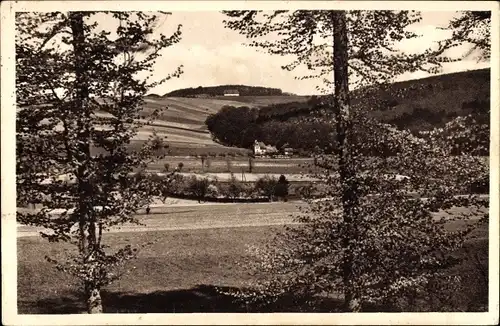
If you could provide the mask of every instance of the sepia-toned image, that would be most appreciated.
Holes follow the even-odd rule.
[[[11,32],[2,23],[2,41],[11,42],[2,49],[2,138],[10,129],[12,144],[2,139],[2,157],[12,148],[11,168],[2,158],[2,171],[13,174],[9,180],[2,175],[2,204],[13,208],[2,210],[2,229],[12,225],[9,232],[2,232],[2,255],[12,249],[12,260],[2,259],[2,284],[11,274],[13,292],[1,297],[25,316],[24,325],[49,317],[57,324],[140,323],[126,316],[164,316],[150,323],[174,324],[180,321],[167,318],[201,314],[196,323],[240,323],[244,323],[307,324],[314,318],[316,324],[350,323],[346,317],[377,313],[380,319],[365,319],[357,324],[395,324],[408,313],[436,313],[437,319],[414,319],[420,324],[457,322],[461,317],[445,319],[446,313],[473,313],[488,319],[468,318],[468,323],[488,324],[498,319],[498,289],[490,282],[498,277],[498,171],[498,97],[498,43],[498,8],[491,2],[470,3],[463,11],[458,2],[440,8],[413,3],[413,7],[360,8],[324,2],[323,7],[294,1],[270,4],[230,1],[211,6],[208,0],[196,7],[164,3],[140,7],[87,1],[85,9],[48,1],[45,7],[7,1],[2,7],[2,16],[10,14]],[[241,313],[239,321],[224,318],[227,313]],[[304,320],[286,313],[302,313]]]

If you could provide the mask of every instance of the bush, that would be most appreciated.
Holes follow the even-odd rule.
[[[223,188],[223,195],[226,197],[234,199],[240,197],[243,192],[244,192],[244,188],[242,182],[238,181],[234,174],[232,173],[231,172],[231,177],[228,183]]]
[[[210,183],[208,179],[207,178],[199,179],[197,177],[193,176],[188,179],[188,181],[187,192],[192,195],[198,199],[198,202],[200,202],[207,196],[209,188]]]
[[[271,201],[272,201],[274,196],[275,196],[276,185],[278,184],[278,180],[274,177],[271,177],[266,175],[266,176],[260,178],[256,181],[254,189],[260,195],[266,196]]]
[[[207,196],[212,197],[218,197],[219,195],[219,191],[218,187],[214,184],[209,184],[207,191]]]
[[[275,186],[275,194],[278,198],[279,197],[283,198],[284,201],[287,201],[287,199],[289,192],[289,183],[288,181],[284,175],[281,175],[278,180],[277,184]]]

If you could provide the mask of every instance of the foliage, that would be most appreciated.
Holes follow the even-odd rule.
[[[187,192],[199,199],[197,200],[200,202],[207,196],[209,189],[210,181],[206,178],[198,178],[195,176],[191,176],[187,181]]]
[[[301,102],[279,103],[273,104],[263,107],[259,109],[258,116],[256,122],[261,123],[271,120],[285,121],[290,118],[295,117],[302,114],[302,113],[309,114],[311,110],[316,106],[318,101],[315,95],[305,102]]]
[[[431,137],[422,138],[388,124],[381,123],[368,114],[386,99],[376,97],[372,87],[358,90],[368,96],[351,106],[349,86],[386,85],[401,73],[419,71],[438,72],[441,63],[454,60],[442,56],[444,49],[423,51],[417,54],[400,52],[396,47],[400,41],[418,37],[406,28],[421,20],[419,13],[403,11],[299,11],[288,12],[228,11],[226,25],[255,41],[251,45],[263,48],[273,54],[288,55],[295,60],[283,68],[291,70],[304,65],[311,74],[300,78],[323,78],[327,93],[332,94],[330,87],[334,85],[334,95],[326,96],[323,102],[324,111],[317,119],[335,126],[335,147],[332,153],[319,154],[315,163],[322,171],[315,173],[326,185],[319,200],[308,199],[309,207],[297,219],[298,224],[289,227],[268,246],[255,248],[253,259],[245,263],[258,276],[273,275],[256,279],[252,292],[235,294],[247,302],[273,302],[288,296],[302,298],[320,294],[343,297],[343,311],[361,311],[370,304],[389,305],[410,293],[425,291],[427,284],[458,262],[451,254],[460,247],[477,223],[470,223],[464,230],[446,231],[447,220],[462,219],[479,216],[481,221],[487,219],[488,200],[468,193],[470,183],[489,173],[484,159],[468,154],[452,155],[449,144],[436,136],[440,132],[430,132]],[[375,146],[392,155],[369,155]],[[455,136],[450,125],[446,125],[444,134]],[[273,42],[262,40],[267,34],[277,38]],[[436,212],[445,213],[446,218],[435,219]],[[465,211],[457,214],[457,207]]]
[[[296,219],[300,226],[290,226],[264,249],[253,248],[251,258],[244,263],[260,276],[272,274],[276,277],[255,282],[253,289],[258,295],[238,293],[238,297],[250,303],[272,302],[292,293],[298,297],[324,293],[342,293],[344,288],[342,276],[342,257],[353,252],[354,262],[353,272],[356,290],[364,307],[370,304],[397,305],[400,298],[410,296],[413,291],[424,297],[434,281],[442,278],[447,269],[458,263],[450,254],[461,246],[466,236],[476,225],[453,233],[444,228],[451,219],[467,219],[473,216],[487,218],[488,200],[471,194],[469,186],[479,178],[488,178],[487,165],[480,158],[465,154],[451,160],[449,146],[434,146],[434,141],[417,139],[408,132],[402,132],[392,129],[386,141],[398,148],[398,155],[387,159],[375,159],[361,155],[356,156],[360,172],[356,177],[359,197],[358,212],[352,225],[343,219],[341,202],[342,186],[332,157],[321,157],[317,164],[325,168],[322,174],[314,175],[326,181],[328,187],[315,189],[324,200],[316,200],[306,196],[309,206]],[[342,240],[348,227],[352,227],[351,231],[355,235],[349,247],[343,247]],[[447,219],[437,220],[433,217],[438,211],[447,215]],[[457,207],[465,207],[465,212],[456,214]],[[453,286],[451,282],[460,280],[450,279],[446,284]],[[409,178],[398,178],[397,175],[404,175]]]
[[[450,151],[452,155],[466,155],[483,156],[489,154],[490,133],[489,114],[481,116],[479,115],[470,115],[457,117],[449,122],[442,128],[428,132],[423,132],[421,133],[424,137],[428,137],[431,141],[442,143],[450,147]]]
[[[281,10],[272,12],[256,11],[225,11],[227,18],[224,22],[227,28],[237,31],[252,40],[250,46],[265,48],[270,54],[284,55],[290,55],[291,62],[282,68],[292,71],[299,67],[307,68],[308,75],[298,77],[301,79],[322,78],[327,88],[323,90],[330,94],[334,65],[332,40],[333,30],[331,11],[321,10],[308,11],[304,10],[291,11]],[[408,30],[409,26],[422,20],[420,13],[413,11],[366,10],[346,11],[346,20],[348,35],[349,77],[353,85],[359,86],[386,82],[394,78],[394,71],[402,72],[407,71],[411,72],[422,70],[432,72],[438,72],[440,62],[448,60],[445,58],[438,58],[433,50],[425,50],[418,54],[410,53],[401,53],[397,47],[401,40],[418,38],[419,35]],[[266,35],[278,38],[280,42],[265,40],[261,37]]]
[[[280,176],[277,183],[275,187],[275,196],[283,198],[286,202],[288,194],[289,190],[289,183],[285,176],[284,175],[280,175]]]
[[[453,47],[459,46],[465,43],[471,45],[469,51],[464,54],[462,58],[466,57],[475,51],[479,51],[479,60],[488,60],[491,56],[491,11],[462,11],[458,16],[451,20],[445,29],[452,31],[452,36],[441,43],[440,46],[444,49],[449,49]]]
[[[206,125],[211,132],[214,139],[224,144],[232,144],[236,142],[239,147],[250,148],[255,140],[260,138],[260,132],[258,127],[255,122],[258,110],[254,108],[225,106],[216,114],[209,115],[206,120]]]
[[[228,197],[229,198],[237,198],[241,196],[245,189],[242,183],[237,179],[233,173],[231,173],[231,176],[229,182],[222,187],[222,194]]]
[[[129,151],[127,147],[143,123],[139,122],[144,96],[148,90],[181,73],[180,68],[161,80],[151,82],[148,75],[161,51],[180,41],[180,27],[169,37],[161,35],[156,39],[150,39],[159,17],[141,12],[70,12],[26,13],[16,15],[16,39],[17,157],[17,197],[19,202],[37,201],[44,207],[38,211],[16,213],[19,223],[46,228],[40,235],[50,241],[63,241],[78,245],[78,255],[65,261],[57,261],[58,268],[77,275],[82,281],[89,313],[102,312],[100,293],[102,288],[117,278],[113,270],[135,255],[135,249],[128,246],[123,248],[107,248],[102,242],[103,235],[110,227],[127,223],[139,223],[134,216],[138,209],[149,205],[152,197],[158,193],[157,184],[151,184],[140,174],[130,178],[132,172],[143,169],[163,146],[163,140],[154,135],[140,150]],[[107,19],[114,28],[104,31],[98,23],[99,19]],[[91,155],[90,147],[103,149],[99,155]],[[59,215],[50,214],[53,209],[63,210]],[[153,119],[159,114],[155,111],[148,119]],[[60,180],[63,175],[69,180]]]
[[[259,194],[268,197],[270,201],[274,198],[275,194],[276,186],[278,183],[277,179],[273,176],[270,176],[266,175],[266,176],[259,178],[256,182],[254,186],[255,191]]]
[[[260,110],[254,108],[225,106],[218,112],[207,117],[206,124],[214,139],[223,144],[230,146],[235,146],[245,148],[252,148],[255,140],[262,141],[267,144],[279,148],[286,144],[294,148],[313,148],[316,146],[327,148],[330,142],[331,127],[323,123],[315,121],[309,121],[302,119],[299,124],[295,121],[281,121],[273,119],[261,119]],[[300,105],[308,105],[303,103]]]
[[[220,193],[220,192],[216,185],[212,183],[212,184],[209,185],[207,191],[207,196],[214,197],[218,197]]]
[[[143,175],[139,178],[147,178],[150,185],[154,183],[159,190],[158,195],[162,197],[164,202],[167,197],[191,196],[197,199],[202,200],[219,198],[223,199],[252,198],[254,194],[254,189],[238,180],[235,175],[232,175],[229,181],[211,180],[207,178],[201,178],[194,176],[187,177],[180,174],[172,173],[166,176],[162,176],[155,174]]]

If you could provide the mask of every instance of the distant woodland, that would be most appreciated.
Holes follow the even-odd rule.
[[[288,95],[283,93],[281,89],[276,88],[260,87],[256,86],[234,85],[220,85],[222,86],[204,87],[200,86],[195,88],[186,88],[173,91],[168,93],[163,96],[166,97],[185,97],[208,96],[210,97],[223,96],[225,91],[238,91],[240,96],[275,96]]]
[[[490,74],[489,68],[480,70],[437,76],[424,79],[396,83],[383,88],[372,90],[353,91],[353,108],[367,111],[368,116],[394,125],[401,129],[408,129],[414,133],[431,130],[442,126],[457,116],[472,114],[478,123],[489,124],[490,100],[489,96]],[[207,126],[215,140],[225,145],[250,148],[256,139],[278,148],[288,146],[305,151],[315,148],[319,148],[328,152],[334,150],[335,131],[333,125],[315,117],[327,108],[322,97],[313,96],[306,102],[298,102],[275,104],[259,108],[226,106],[217,113],[210,115],[206,120]],[[487,142],[487,138],[479,141]],[[383,149],[373,149],[379,152]]]

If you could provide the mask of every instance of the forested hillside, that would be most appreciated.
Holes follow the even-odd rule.
[[[369,116],[395,125],[399,128],[409,129],[413,132],[423,131],[442,126],[455,117],[472,114],[480,121],[489,121],[490,90],[490,69],[477,70],[437,76],[428,78],[395,83],[382,88],[352,91],[353,107],[359,110],[365,110]],[[278,103],[259,108],[235,107],[229,106],[208,117],[206,123],[214,138],[225,145],[249,148],[256,139],[278,147],[286,145],[299,149],[309,149],[315,147],[330,148],[334,131],[332,126],[323,122],[310,121],[309,117],[324,106],[324,98],[312,96],[307,102]]]
[[[163,96],[166,97],[193,97],[202,95],[212,97],[223,96],[225,91],[238,91],[240,96],[260,96],[281,95],[286,96],[281,89],[255,86],[235,85],[223,85],[219,86],[205,87],[200,86],[195,88],[186,88],[173,91],[168,93]]]

